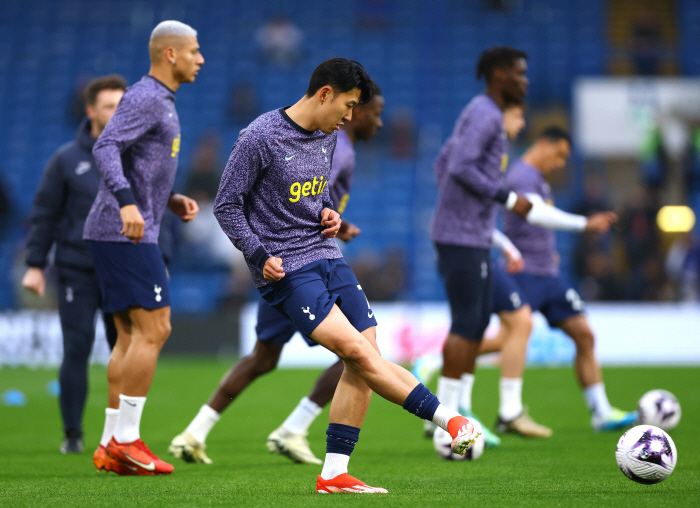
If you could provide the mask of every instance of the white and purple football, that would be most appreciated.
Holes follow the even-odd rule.
[[[438,427],[433,434],[433,443],[436,451],[444,460],[477,460],[484,452],[485,442],[481,426],[477,421],[470,419],[477,432],[481,432],[481,434],[475,441],[474,445],[467,450],[464,455],[460,455],[453,453],[451,448],[452,442],[452,438],[448,432]]]
[[[677,462],[677,450],[671,437],[660,428],[649,425],[640,425],[630,429],[622,435],[618,442],[615,454],[619,468],[626,476],[636,482],[643,484],[653,484],[661,482],[671,474]]]
[[[671,393],[665,390],[656,389],[648,392],[643,395],[638,404],[639,423],[656,426],[666,431],[669,431],[677,426],[681,417],[681,407],[676,397]]]

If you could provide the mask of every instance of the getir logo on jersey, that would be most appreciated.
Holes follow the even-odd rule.
[[[321,194],[327,183],[327,179],[325,182],[323,176],[319,177],[314,177],[312,181],[307,181],[303,183],[295,182],[290,186],[290,196],[289,201],[295,203],[299,201],[301,197],[315,196]]]
[[[173,139],[171,151],[171,157],[174,158],[179,153],[181,144],[181,134],[177,134],[179,135],[177,137]]]

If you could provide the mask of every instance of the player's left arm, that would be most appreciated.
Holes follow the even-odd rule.
[[[176,193],[172,193],[168,202],[168,208],[174,213],[179,216],[182,222],[190,222],[195,218],[199,210],[197,202],[193,199],[181,194]]]
[[[323,235],[328,238],[334,238],[337,234],[340,228],[342,222],[339,213],[334,208],[333,202],[331,201],[328,186],[326,186],[323,191],[321,197],[323,207],[320,215],[321,225],[325,227],[322,231]]]
[[[527,197],[533,205],[526,218],[529,223],[543,228],[577,232],[590,231],[602,233],[607,232],[613,222],[617,221],[617,215],[612,212],[603,212],[594,214],[589,217],[566,212],[546,203],[538,194],[528,192]]]
[[[514,273],[521,272],[524,268],[524,263],[521,252],[517,248],[506,235],[497,229],[494,229],[491,240],[492,240],[492,245],[503,254],[507,261],[506,270],[510,273]]]

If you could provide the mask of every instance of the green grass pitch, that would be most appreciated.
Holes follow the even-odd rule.
[[[432,443],[421,436],[422,422],[375,395],[350,466],[350,473],[369,484],[388,488],[388,496],[322,496],[314,493],[319,466],[295,465],[286,458],[266,453],[265,439],[309,390],[319,370],[280,370],[260,379],[232,405],[208,438],[208,451],[215,464],[208,466],[174,462],[175,471],[170,477],[125,477],[95,472],[90,457],[100,438],[106,397],[106,370],[96,367],[91,369],[91,390],[85,417],[86,453],[76,456],[62,456],[58,452],[61,436],[57,400],[46,392],[46,384],[57,376],[55,370],[0,369],[0,393],[11,387],[22,390],[29,400],[25,407],[0,406],[0,458],[0,506],[265,506],[377,506],[436,507],[461,506],[700,506],[700,368],[606,368],[604,372],[609,397],[614,406],[630,410],[645,391],[662,387],[677,395],[684,411],[679,427],[671,432],[680,457],[673,475],[659,485],[641,486],[627,479],[617,468],[613,452],[621,432],[594,434],[590,428],[588,413],[570,368],[539,368],[526,371],[523,397],[535,419],[554,428],[554,436],[546,440],[527,440],[507,435],[498,449],[490,449],[476,462],[444,462],[433,452]],[[229,365],[210,359],[164,359],[160,362],[143,417],[142,436],[155,453],[167,460],[168,442],[187,425],[214,388]],[[474,392],[474,408],[487,424],[492,424],[497,411],[497,369],[479,369]],[[309,437],[314,453],[323,458],[328,410],[314,423]]]

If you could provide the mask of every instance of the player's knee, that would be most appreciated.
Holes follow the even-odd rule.
[[[345,362],[360,366],[368,361],[369,357],[369,351],[371,348],[365,339],[354,339],[345,341],[339,346],[339,350],[335,353]]]
[[[268,373],[275,369],[278,363],[278,357],[269,355],[254,355],[253,360],[253,375],[257,377]]]
[[[589,329],[581,331],[577,334],[575,342],[578,350],[588,352],[593,352],[595,345],[595,337],[591,330]]]
[[[162,344],[168,339],[171,333],[172,329],[171,324],[169,320],[160,320],[157,324],[155,331],[156,340]]]

